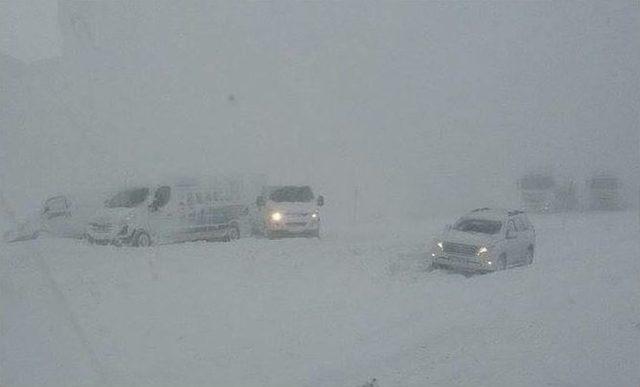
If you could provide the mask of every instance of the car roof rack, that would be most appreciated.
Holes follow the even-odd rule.
[[[509,216],[513,216],[517,215],[525,213],[523,212],[525,211],[517,210],[513,210],[508,212]]]

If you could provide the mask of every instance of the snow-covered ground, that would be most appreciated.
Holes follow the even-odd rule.
[[[90,385],[141,386],[359,386],[375,377],[382,386],[640,386],[640,237],[637,212],[534,216],[538,239],[534,265],[497,273],[471,277],[429,270],[424,246],[443,225],[442,220],[405,224],[399,222],[348,228],[327,228],[324,238],[280,240],[246,239],[233,243],[189,243],[140,249],[91,246],[76,240],[47,239],[0,245],[0,386],[83,386]]]

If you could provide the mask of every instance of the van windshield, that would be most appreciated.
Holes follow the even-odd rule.
[[[454,225],[453,229],[458,231],[475,233],[490,234],[497,234],[501,230],[502,226],[502,222],[494,220],[476,219],[461,219]]]
[[[278,188],[271,192],[269,199],[275,202],[311,202],[313,199],[313,192],[309,186],[287,186]]]
[[[130,208],[135,207],[140,204],[144,202],[147,198],[149,194],[149,188],[136,188],[122,191],[107,200],[105,204],[107,208]]]

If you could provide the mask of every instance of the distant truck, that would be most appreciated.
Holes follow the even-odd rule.
[[[522,207],[525,211],[532,212],[555,212],[573,210],[577,208],[578,201],[576,195],[575,184],[573,180],[567,179],[560,181],[550,174],[538,174],[532,173],[524,176],[518,180],[518,189],[520,194]]]
[[[320,195],[316,197],[310,186],[306,185],[297,186],[293,185],[285,185],[283,186],[273,186],[265,187],[261,195],[257,197],[256,203],[258,212],[255,219],[254,230],[270,239],[281,237],[296,236],[320,237],[320,214],[319,209],[324,203],[324,197]]]
[[[617,210],[622,208],[623,206],[621,195],[621,182],[617,176],[609,174],[605,174],[601,175],[595,175],[586,181],[587,205],[590,210]]]

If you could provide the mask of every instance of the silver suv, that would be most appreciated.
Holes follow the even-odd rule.
[[[535,240],[535,229],[524,212],[520,211],[513,211],[485,208],[474,210],[460,218],[453,226],[449,226],[441,238],[436,239],[430,253],[434,268],[446,268],[463,271],[476,271],[485,272],[503,270],[509,267],[531,264],[534,256]]]

